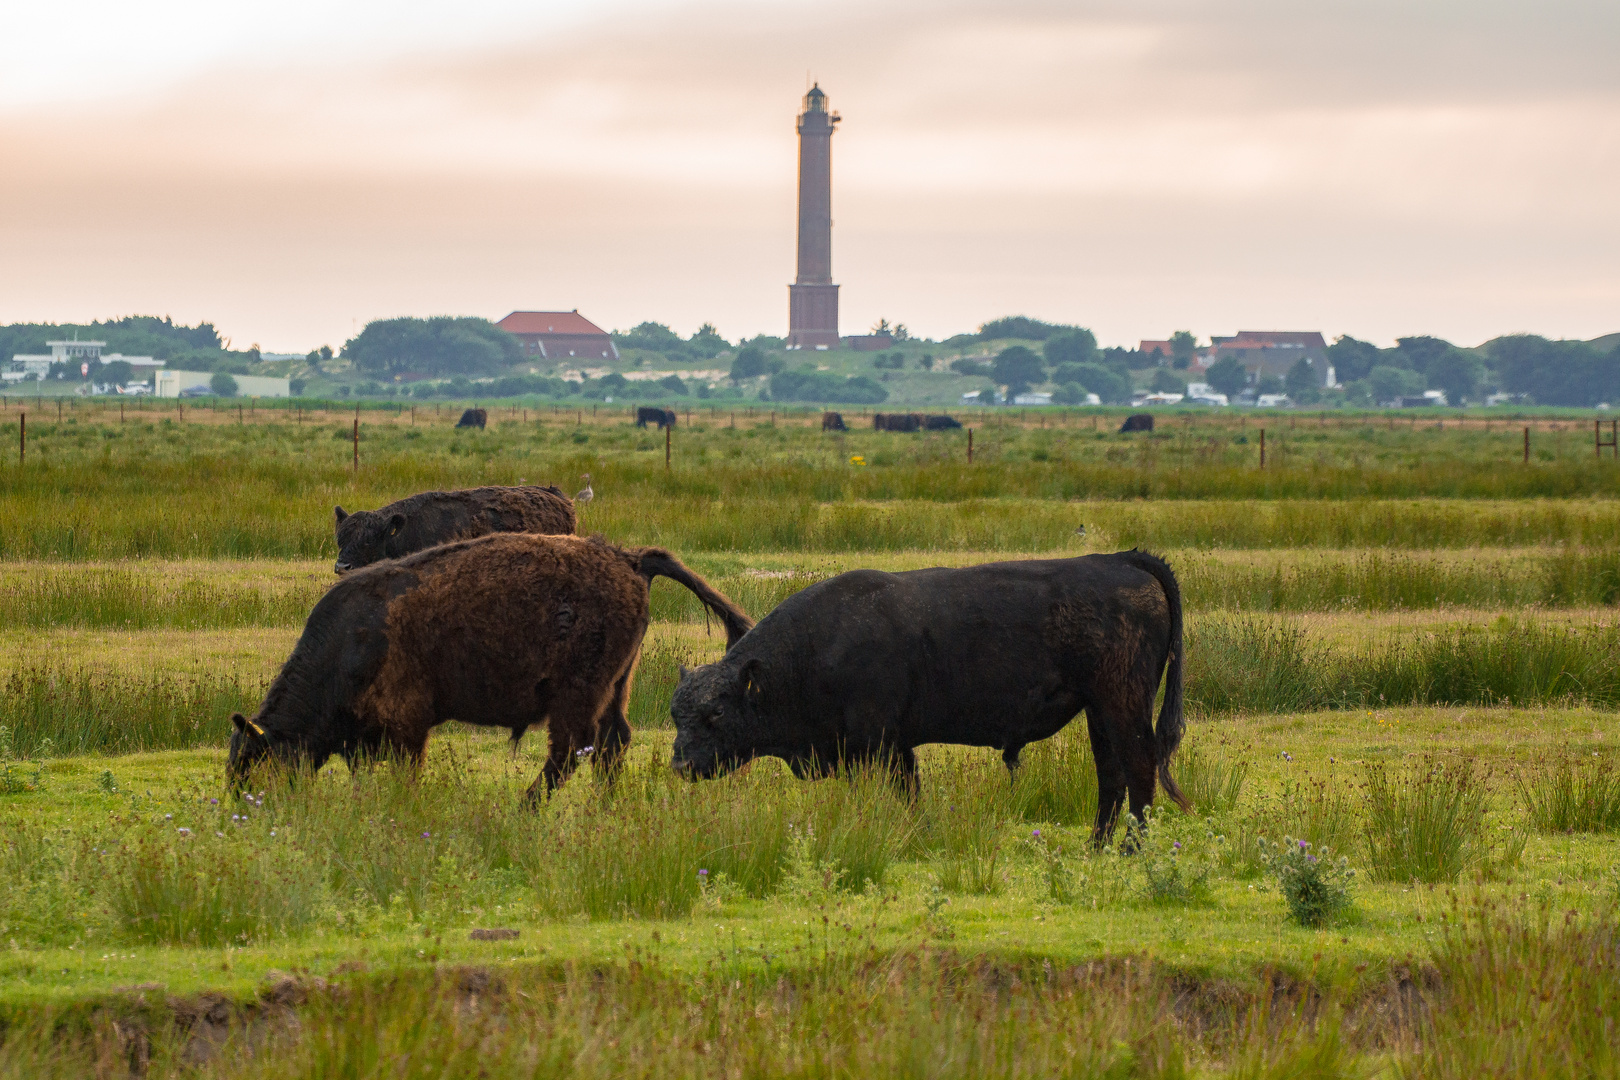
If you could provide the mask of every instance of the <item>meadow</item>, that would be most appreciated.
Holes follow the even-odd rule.
[[[454,431],[454,408],[362,412],[356,469],[353,409],[116,409],[30,405],[27,458],[0,475],[0,1076],[159,1075],[1341,1076],[1614,1075],[1620,904],[1619,466],[1592,454],[1589,420],[1461,414],[1398,424],[1383,416],[1166,416],[1152,438],[1117,435],[1117,410],[967,416],[968,433],[823,435],[817,413],[691,413],[669,438],[634,428],[620,411],[493,410],[489,431]],[[580,511],[582,531],[669,548],[758,617],[804,586],[855,566],[892,570],[1150,547],[1177,568],[1187,606],[1189,736],[1173,767],[1196,810],[1165,810],[1094,849],[1095,775],[1081,724],[1029,750],[1016,785],[990,750],[925,747],[920,799],[909,803],[879,774],[800,782],[768,759],[719,781],[691,785],[670,775],[667,705],[678,668],[718,657],[724,641],[682,590],[660,582],[631,708],[635,737],[626,773],[611,787],[587,767],[539,812],[519,807],[545,742],[448,724],[416,779],[390,765],[263,780],[244,801],[222,785],[228,712],[253,708],[332,575],[332,505],[368,509],[419,489],[524,481],[575,488],[586,471],[598,496]],[[0,440],[18,438],[16,402],[0,418]]]

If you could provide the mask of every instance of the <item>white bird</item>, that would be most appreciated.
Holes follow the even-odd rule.
[[[591,486],[591,473],[581,474],[581,478],[586,482],[586,486],[573,497],[576,504],[582,504],[589,503],[594,497],[594,492]]]

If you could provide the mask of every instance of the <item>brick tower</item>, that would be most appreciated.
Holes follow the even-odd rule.
[[[839,115],[827,111],[826,96],[816,84],[805,96],[803,112],[796,118],[800,144],[797,280],[790,288],[789,348],[836,348],[839,344],[838,321],[838,286],[831,281],[830,142]]]

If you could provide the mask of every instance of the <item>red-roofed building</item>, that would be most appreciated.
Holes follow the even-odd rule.
[[[1161,354],[1161,362],[1167,362],[1173,357],[1173,346],[1169,340],[1150,340],[1144,339],[1139,342],[1139,352],[1146,356],[1151,356],[1155,353]]]
[[[575,310],[566,312],[516,311],[495,324],[520,340],[526,356],[557,360],[572,358],[593,360],[618,359],[619,354],[609,334],[581,315]]]
[[[1327,359],[1325,339],[1320,332],[1240,331],[1235,336],[1212,336],[1214,359],[1233,356],[1249,371],[1253,380],[1265,375],[1285,376],[1299,360],[1304,359],[1312,369],[1318,386],[1329,387],[1336,385],[1335,374]]]

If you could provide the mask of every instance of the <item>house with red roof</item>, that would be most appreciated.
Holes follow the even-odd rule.
[[[1230,356],[1236,358],[1247,369],[1254,380],[1265,375],[1285,377],[1297,362],[1303,359],[1312,370],[1317,386],[1330,387],[1336,385],[1335,374],[1327,358],[1327,344],[1321,332],[1240,331],[1234,336],[1211,336],[1215,361]]]
[[[515,311],[495,324],[520,340],[526,357],[560,360],[572,358],[594,360],[618,360],[619,353],[609,334],[574,310],[564,312],[538,311]]]

